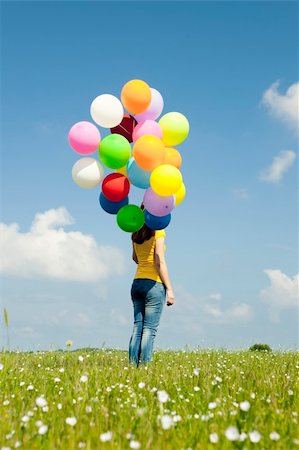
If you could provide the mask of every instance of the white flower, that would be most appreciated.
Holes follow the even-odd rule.
[[[15,433],[15,430],[12,430],[12,432],[7,434],[5,435],[7,436],[5,436],[7,440],[11,439]]]
[[[226,438],[231,441],[237,441],[239,438],[239,432],[237,428],[233,426],[230,426],[226,429],[225,434]]]
[[[24,422],[25,423],[29,421],[29,419],[30,419],[28,415],[24,415],[21,419],[23,423]]]
[[[144,388],[145,387],[145,383],[143,382],[139,382],[138,387],[140,388]],[[131,441],[134,442],[136,441]]]
[[[71,347],[73,343],[70,339],[68,339],[65,344],[67,347]]]
[[[254,430],[255,431],[249,432],[249,437],[251,442],[254,443],[258,443],[260,441],[261,437],[260,433],[258,431]]]
[[[242,443],[247,437],[247,434],[245,432],[241,432],[239,439]]]
[[[137,408],[136,413],[138,416],[143,416],[145,413],[147,409],[148,408],[145,407],[141,408]]]
[[[270,439],[274,441],[278,441],[280,438],[280,436],[277,432],[273,431],[275,432],[271,432],[270,435]]]
[[[243,411],[247,412],[250,408],[250,403],[246,400],[240,403],[240,409]]]
[[[209,437],[211,443],[218,443],[219,437],[218,439],[218,434],[216,433],[211,433]]]
[[[294,393],[292,389],[289,389],[288,392],[289,395],[293,395],[293,393]]]
[[[22,443],[19,439],[17,442],[16,440],[15,447],[15,448],[19,448],[22,444]]]
[[[129,433],[126,434],[126,438],[129,439],[133,439],[134,438],[134,434],[133,434],[129,432]]]
[[[25,384],[25,382],[23,381],[21,382],[20,383],[20,387],[24,386]]]
[[[0,365],[0,370],[3,370],[4,366],[1,362]]]
[[[164,390],[162,390],[157,392],[159,402],[164,403],[165,403],[169,400],[169,396],[167,392]]]
[[[67,424],[71,426],[75,426],[77,422],[77,419],[74,417],[67,417],[65,421]]]
[[[85,448],[86,447],[86,443],[81,441],[81,442],[78,443],[78,448]]]
[[[58,377],[55,377],[54,380],[55,383],[58,383],[62,380]]]
[[[60,373],[63,373],[65,370],[62,366],[59,370]]]
[[[40,396],[41,397],[36,398],[36,405],[40,407],[43,407],[47,405],[47,402],[45,398]]]
[[[62,409],[62,405],[63,404],[59,403],[58,402],[57,407],[60,411]]]
[[[41,427],[43,424],[44,423],[40,420],[36,421],[35,423],[37,427]]]
[[[139,449],[141,445],[140,442],[132,440],[129,444],[130,448],[135,449]]]
[[[6,406],[10,404],[9,400],[4,400],[3,403],[4,406]]]
[[[182,420],[182,417],[179,415],[174,415],[173,418],[173,422],[178,422]]]
[[[194,375],[198,376],[200,372],[200,369],[199,368],[195,368],[193,371]]]
[[[199,391],[201,389],[197,386],[195,386],[194,389],[194,391]]]
[[[84,360],[83,356],[81,355],[79,355],[78,360],[79,362],[83,362]]]
[[[91,413],[92,411],[92,407],[88,405],[87,405],[85,409],[86,413]]]
[[[217,407],[217,403],[215,402],[211,402],[208,404],[208,408],[211,409],[215,409]]]
[[[31,384],[30,385],[29,384],[27,388],[28,392],[29,390],[33,390],[34,388],[35,387]]]
[[[100,436],[100,440],[103,442],[107,442],[111,440],[112,438],[112,432],[110,431],[105,432],[107,433],[102,433]]]
[[[46,425],[41,425],[38,430],[38,434],[42,435],[46,434],[48,430],[48,426]]]
[[[84,383],[88,381],[88,377],[86,375],[82,375],[80,379],[80,381]]]
[[[161,418],[161,422],[162,428],[166,430],[171,428],[171,427],[173,423],[173,418],[169,415],[163,415]]]

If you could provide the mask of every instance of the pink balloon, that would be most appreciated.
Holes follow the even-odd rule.
[[[162,131],[161,127],[158,123],[153,120],[146,120],[136,125],[136,126],[133,131],[133,142],[137,141],[141,136],[146,135],[154,135],[162,139]]]
[[[97,127],[93,124],[84,120],[73,125],[68,134],[69,143],[74,150],[79,154],[86,155],[95,152],[98,148],[101,138],[100,132]]]
[[[143,200],[144,207],[149,213],[155,216],[161,217],[170,214],[173,209],[175,205],[174,196],[166,196],[162,197],[158,195],[149,187],[145,192]]]
[[[141,122],[147,119],[154,120],[158,118],[161,114],[164,106],[164,102],[162,97],[160,93],[155,89],[154,88],[150,88],[152,96],[151,98],[151,102],[147,110],[140,114],[134,116],[138,122]]]

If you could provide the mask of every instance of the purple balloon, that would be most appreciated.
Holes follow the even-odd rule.
[[[161,217],[170,214],[174,207],[175,203],[174,196],[164,196],[162,197],[156,194],[152,189],[153,188],[148,188],[144,194],[143,203],[146,210],[151,214],[155,216]]]
[[[162,97],[160,93],[155,89],[154,88],[150,88],[152,96],[150,105],[149,106],[145,112],[135,115],[135,117],[138,122],[139,123],[143,121],[148,119],[150,120],[154,120],[158,118],[161,114],[164,106],[164,102]]]

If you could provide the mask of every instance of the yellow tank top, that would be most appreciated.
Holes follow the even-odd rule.
[[[151,279],[155,281],[162,282],[160,277],[155,266],[154,254],[155,248],[155,241],[160,237],[165,237],[166,235],[165,230],[156,230],[154,236],[142,244],[133,243],[138,262],[138,266],[135,275],[135,279],[140,278],[144,278]],[[164,250],[166,248],[164,245]]]

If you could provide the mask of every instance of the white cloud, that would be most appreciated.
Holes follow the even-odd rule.
[[[273,116],[284,122],[290,126],[294,129],[298,131],[298,100],[299,82],[292,84],[287,90],[285,94],[280,94],[278,90],[280,83],[279,81],[275,81],[263,94],[262,103],[268,110]]]
[[[298,307],[298,290],[299,274],[295,275],[292,279],[290,278],[280,270],[276,269],[267,269],[263,271],[268,275],[271,284],[260,292],[260,296],[261,300],[269,304],[270,308],[270,313],[272,320],[277,321],[279,320],[279,313],[281,310]]]
[[[218,323],[230,323],[246,322],[252,319],[253,313],[252,308],[248,304],[244,303],[239,303],[241,304],[236,304],[229,308],[225,310],[222,309],[218,306],[205,305],[204,310],[207,314],[214,318]]]
[[[213,293],[211,294],[210,294],[209,298],[212,300],[219,301],[221,298],[221,293]]]
[[[175,286],[175,291],[176,299],[175,308],[171,312],[171,322],[175,321],[177,325],[189,331],[191,326],[196,324],[197,330],[203,330],[203,326],[207,323],[228,324],[228,323],[237,324],[240,322],[245,322],[250,321],[253,316],[253,312],[251,307],[245,303],[236,303],[225,309],[220,307],[221,294],[216,292],[211,294],[207,297],[195,296],[188,291],[182,286]]]
[[[279,155],[274,157],[273,161],[270,166],[265,169],[260,173],[259,178],[260,180],[272,183],[276,183],[280,181],[289,168],[292,166],[295,161],[296,157],[296,153],[291,150],[284,150],[279,153]]]
[[[44,277],[62,280],[72,280],[84,282],[96,281],[105,278],[111,274],[118,274],[124,272],[124,256],[118,248],[112,246],[98,245],[93,236],[84,234],[78,231],[65,231],[64,226],[73,224],[73,220],[69,213],[63,206],[57,209],[52,209],[45,212],[36,214],[29,232],[22,233],[17,223],[10,224],[0,223],[0,252],[1,256],[0,267],[0,274],[24,278]]]

